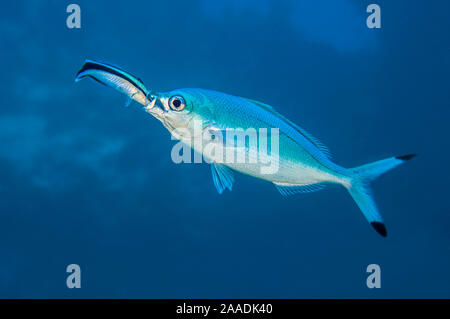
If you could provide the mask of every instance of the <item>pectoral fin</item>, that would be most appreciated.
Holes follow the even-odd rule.
[[[132,97],[126,97],[124,106],[127,107],[131,104],[132,100],[133,100]]]
[[[211,163],[211,170],[214,184],[219,194],[223,194],[222,193],[227,187],[231,192],[234,181],[233,171],[229,168],[223,164]]]

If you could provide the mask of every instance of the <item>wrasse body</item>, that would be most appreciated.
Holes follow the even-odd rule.
[[[320,142],[303,129],[280,114],[272,107],[266,104],[245,98],[205,89],[177,89],[169,92],[159,93],[148,91],[140,80],[119,68],[110,65],[88,60],[78,74],[76,80],[88,76],[127,95],[144,106],[144,110],[161,121],[171,134],[209,159],[214,183],[220,194],[226,189],[231,190],[234,182],[233,170],[272,182],[283,196],[320,190],[328,183],[340,184],[347,189],[367,219],[377,232],[383,236],[387,235],[386,229],[371,194],[369,183],[380,175],[414,157],[414,154],[389,158],[354,168],[347,169],[331,161],[328,149]],[[224,138],[230,130],[247,133],[251,130],[277,131],[277,157],[273,156],[273,144],[271,152],[263,150],[260,135],[254,143],[246,142],[240,146],[229,142]],[[238,158],[240,154],[248,161],[220,161],[206,153],[202,143],[205,131],[221,138],[216,138],[215,145],[221,145],[225,149],[233,148]],[[269,173],[264,171],[269,161],[277,167],[276,171]],[[201,123],[201,134],[195,134],[194,123]]]
[[[113,88],[126,95],[127,99],[126,105],[129,105],[132,99],[142,104],[146,104],[150,101],[147,100],[148,91],[143,84],[142,80],[119,68],[105,63],[95,62],[96,61],[86,60],[81,70],[77,73],[76,82],[86,77],[88,77],[102,84]]]

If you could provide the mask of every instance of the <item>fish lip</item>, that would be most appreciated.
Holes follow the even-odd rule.
[[[145,107],[144,106],[144,110],[148,113],[156,117],[162,117],[164,116],[166,112],[165,112],[161,109],[158,107],[151,108]]]
[[[160,118],[164,116],[167,111],[164,109],[163,104],[160,98],[157,94],[149,93],[148,96],[149,103],[145,106],[143,108],[146,112],[158,118]]]
[[[153,95],[152,96],[151,94],[149,99],[147,95],[147,100],[148,98],[149,102],[145,107],[146,109],[150,109],[154,108],[155,105],[157,100],[157,97]]]

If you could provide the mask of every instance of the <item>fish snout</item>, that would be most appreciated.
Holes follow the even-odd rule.
[[[144,108],[146,112],[156,116],[162,116],[167,112],[164,107],[164,103],[161,100],[158,95],[153,93],[149,93],[147,97],[148,103]]]

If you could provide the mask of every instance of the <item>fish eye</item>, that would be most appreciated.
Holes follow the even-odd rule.
[[[183,110],[186,106],[185,101],[183,97],[178,95],[174,95],[176,96],[172,96],[169,100],[169,105],[171,109],[175,111],[179,111]]]

